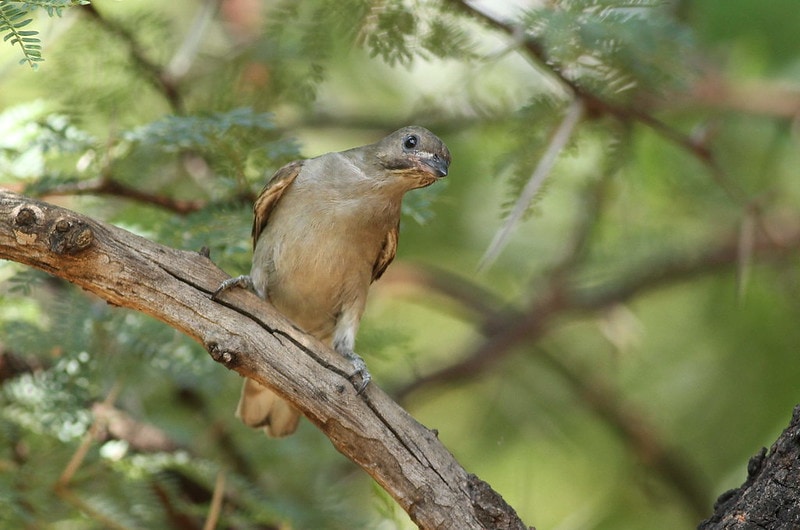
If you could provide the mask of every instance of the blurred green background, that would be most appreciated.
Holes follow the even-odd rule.
[[[397,260],[373,287],[357,345],[378,385],[394,395],[443,441],[465,468],[491,484],[528,524],[541,529],[691,529],[711,513],[715,496],[744,482],[748,457],[775,441],[800,399],[800,281],[796,251],[800,244],[800,154],[796,121],[800,104],[800,13],[793,0],[615,1],[311,1],[199,0],[120,2],[103,0],[51,14],[43,6],[25,15],[41,42],[44,60],[31,69],[19,45],[0,44],[0,183],[6,188],[52,201],[180,249],[210,248],[212,258],[231,275],[249,271],[251,202],[271,172],[290,160],[373,142],[411,122],[428,127],[445,140],[454,158],[447,180],[408,195]],[[307,422],[288,440],[268,440],[232,417],[241,380],[212,361],[200,346],[149,317],[112,307],[66,283],[12,262],[0,264],[0,528],[202,528],[219,472],[224,473],[226,493],[218,528],[414,528],[400,508]],[[511,239],[489,268],[477,265],[552,139],[577,89],[587,109]],[[65,492],[53,487],[83,440],[90,440],[88,454]],[[147,434],[144,441],[120,434],[109,418]]]

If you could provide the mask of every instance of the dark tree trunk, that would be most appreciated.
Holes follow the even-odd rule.
[[[792,419],[789,425],[772,446],[769,452],[764,448],[749,460],[747,481],[740,487],[729,491],[720,496],[714,507],[715,511],[713,515],[698,526],[700,530],[746,529],[783,530],[800,529],[800,404],[794,408]]]

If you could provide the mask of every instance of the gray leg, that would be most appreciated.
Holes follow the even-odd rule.
[[[356,389],[358,394],[362,393],[371,380],[371,376],[363,359],[353,351],[355,342],[355,337],[358,325],[359,314],[356,310],[355,312],[346,312],[341,315],[337,323],[334,334],[333,346],[336,351],[351,362],[355,370],[350,376],[351,381]]]

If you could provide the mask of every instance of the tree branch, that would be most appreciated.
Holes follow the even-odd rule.
[[[553,322],[565,315],[579,315],[600,311],[667,284],[710,273],[723,268],[735,266],[739,261],[740,245],[738,235],[734,234],[715,245],[709,244],[693,254],[654,258],[627,273],[620,274],[619,282],[598,289],[575,286],[570,278],[573,266],[570,256],[553,270],[545,290],[524,310],[519,310],[503,303],[494,293],[444,271],[425,267],[395,266],[384,278],[385,285],[391,288],[415,285],[427,294],[438,293],[457,303],[456,311],[466,312],[478,322],[486,339],[456,362],[416,379],[393,393],[401,401],[423,387],[467,380],[483,374],[493,366],[510,356],[520,345],[533,343],[547,333]],[[598,380],[576,373],[555,356],[539,351],[538,355],[563,376],[576,393],[584,397],[585,404],[620,433],[636,454],[656,471],[681,494],[695,514],[704,514],[708,494],[680,455],[662,442],[637,414],[615,396],[612,389]],[[800,223],[784,219],[770,227],[771,237],[753,233],[751,248],[752,256],[763,260],[784,258],[800,249]]]
[[[212,302],[209,295],[227,276],[203,255],[161,246],[126,231],[49,204],[0,189],[0,257],[29,265],[63,278],[114,304],[147,313],[203,344],[217,363],[270,387],[299,410],[330,439],[335,448],[364,469],[399,503],[421,529],[525,529],[515,511],[487,484],[464,470],[436,437],[436,432],[423,427],[374,384],[359,396],[348,379],[350,368],[345,360],[324,345],[293,327],[290,322],[262,300],[243,290],[226,293],[221,303]]]

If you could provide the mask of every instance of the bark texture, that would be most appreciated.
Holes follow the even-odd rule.
[[[331,350],[299,330],[264,301],[240,289],[223,294],[221,302],[211,301],[210,295],[227,275],[201,254],[162,246],[115,227],[53,205],[0,189],[0,258],[23,263],[68,280],[113,304],[147,313],[203,344],[214,360],[273,389],[297,408],[326,435],[340,452],[360,466],[393,496],[421,529],[526,529],[514,510],[487,484],[464,470],[438,439],[435,432],[421,425],[374,384],[359,396],[348,378],[350,364]]]
[[[787,530],[800,528],[800,404],[794,410],[790,424],[768,451],[764,448],[749,460],[747,481],[740,487],[729,491],[720,496],[714,507],[714,514],[699,525],[699,530]]]

